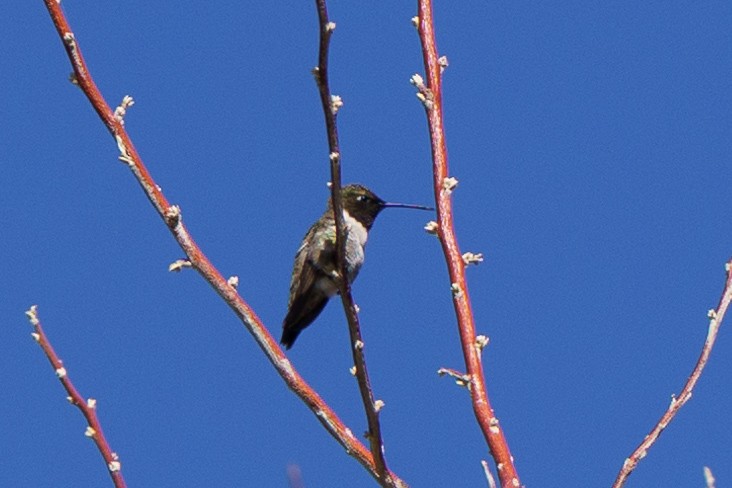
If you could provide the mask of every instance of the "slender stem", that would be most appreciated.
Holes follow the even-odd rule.
[[[183,223],[180,208],[169,203],[145,166],[123,125],[119,110],[115,113],[106,102],[91,76],[72,30],[57,0],[43,0],[62,41],[74,71],[74,78],[115,140],[120,152],[120,159],[127,164],[149,200],[163,220],[186,255],[191,266],[196,269],[237,315],[287,385],[313,413],[323,426],[344,448],[348,454],[352,456],[375,477],[379,477],[381,472],[377,467],[370,451],[363,443],[354,437],[351,431],[294,368],[270,333],[253,310],[205,256]],[[403,483],[395,474],[389,473],[390,478]]]
[[[498,476],[503,487],[521,486],[506,439],[492,408],[487,394],[480,352],[482,348],[476,340],[475,325],[465,275],[465,266],[454,231],[451,192],[456,182],[449,178],[447,150],[443,122],[441,74],[447,63],[439,58],[435,38],[431,0],[418,0],[418,15],[417,24],[422,50],[427,82],[426,86],[418,79],[413,79],[425,108],[429,128],[433,165],[434,187],[438,218],[437,234],[440,240],[448,268],[459,333],[468,376],[470,380],[469,387],[474,413],[497,467]]]
[[[85,434],[93,440],[104,460],[115,487],[120,488],[126,488],[126,483],[121,472],[121,464],[118,456],[111,448],[104,435],[102,427],[97,415],[96,401],[92,399],[86,400],[78,391],[71,380],[63,363],[56,353],[42,327],[35,304],[25,313],[34,329],[33,337],[40,346],[45,354],[68,395],[67,400],[79,409],[89,425]]]
[[[698,359],[680,394],[674,397],[666,411],[640,444],[625,461],[612,487],[617,488],[622,487],[639,462],[646,456],[649,448],[654,445],[662,432],[691,397],[693,389],[698,381],[708,361],[723,319],[732,299],[732,258],[726,264],[726,277],[725,286],[716,309],[708,312],[709,322],[707,336]]]
[[[328,74],[328,61],[330,38],[336,25],[329,20],[326,0],[316,0],[320,28],[318,66],[314,71],[325,119],[330,155],[331,185],[331,196],[336,228],[337,269],[341,277],[347,277],[346,261],[345,257],[346,249],[347,231],[344,220],[341,193],[341,161],[336,119],[336,109],[330,89]],[[368,424],[368,437],[372,454],[376,467],[376,478],[382,486],[396,486],[403,481],[394,478],[387,468],[383,450],[383,442],[378,411],[370,383],[363,347],[363,343],[357,311],[353,300],[349,281],[342,278],[339,282],[339,291],[349,327],[350,340],[356,376]]]

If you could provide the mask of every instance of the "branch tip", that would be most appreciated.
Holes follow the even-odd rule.
[[[710,468],[706,466],[704,466],[703,471],[707,488],[713,488],[715,487],[715,483],[716,481]]]
[[[37,313],[37,305],[32,305],[25,313],[30,323],[35,327],[39,325],[39,321]]]
[[[486,479],[488,483],[489,488],[496,488],[496,483],[494,478],[489,468],[488,462],[484,460],[481,460],[481,464],[483,468]]]

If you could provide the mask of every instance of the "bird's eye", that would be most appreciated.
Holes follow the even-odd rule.
[[[357,198],[358,201],[363,202],[367,201],[368,199],[369,198],[365,195],[359,195]]]

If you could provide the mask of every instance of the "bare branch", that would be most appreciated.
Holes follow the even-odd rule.
[[[657,440],[662,432],[675,417],[678,412],[691,397],[693,389],[700,377],[708,361],[722,321],[732,299],[732,258],[725,264],[726,276],[725,286],[716,309],[709,310],[708,314],[709,322],[707,336],[696,364],[679,395],[673,396],[668,408],[650,432],[645,437],[641,443],[625,461],[612,487],[617,488],[622,487],[641,459],[645,457],[649,449]],[[706,481],[709,483],[709,476]]]
[[[371,453],[363,443],[354,437],[351,431],[294,368],[270,333],[250,306],[238,295],[235,287],[231,285],[206,257],[184,225],[180,208],[170,204],[148,171],[121,122],[119,109],[116,114],[107,103],[91,77],[74,34],[57,0],[44,0],[45,4],[70,60],[74,71],[73,80],[81,89],[115,140],[120,153],[119,159],[127,164],[148,198],[185,253],[187,260],[203,277],[230,307],[243,323],[286,384],[312,412],[330,434],[343,446],[345,450],[375,476],[379,473]]]
[[[357,308],[353,300],[346,266],[346,231],[341,194],[341,161],[336,120],[337,111],[343,104],[341,98],[331,95],[328,74],[328,58],[330,39],[336,25],[328,17],[326,0],[316,0],[320,29],[318,66],[313,70],[319,92],[325,119],[330,156],[331,182],[331,196],[336,228],[336,240],[337,268],[342,279],[339,280],[339,291],[349,327],[350,339],[357,381],[368,423],[368,438],[376,468],[375,477],[382,486],[407,486],[388,470],[384,454],[383,442],[378,412],[383,406],[383,402],[375,399],[370,383],[366,362]]]
[[[37,306],[34,305],[25,313],[34,329],[33,338],[39,344],[49,361],[61,383],[68,394],[67,399],[71,404],[77,407],[85,418],[88,424],[85,435],[93,440],[104,460],[115,487],[124,488],[126,484],[121,472],[121,465],[118,454],[113,452],[104,435],[101,424],[98,419],[96,408],[97,404],[95,398],[84,399],[72,382],[65,367],[51,345],[42,327],[37,311]]]
[[[411,80],[417,91],[417,96],[424,106],[428,122],[433,162],[434,188],[438,217],[436,225],[429,225],[426,229],[439,237],[447,264],[463,353],[470,382],[470,392],[474,412],[496,465],[502,487],[513,487],[520,486],[519,478],[505,437],[489,401],[481,361],[481,347],[477,347],[475,325],[465,275],[466,263],[459,248],[453,226],[453,216],[451,194],[457,187],[458,180],[449,176],[447,152],[443,123],[442,94],[442,74],[447,66],[447,58],[438,56],[435,38],[431,0],[417,0],[418,16],[412,19],[418,30],[421,44],[427,82],[419,75],[414,75]]]

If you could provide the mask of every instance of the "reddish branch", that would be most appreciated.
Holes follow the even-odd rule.
[[[502,487],[517,487],[520,483],[506,439],[489,401],[481,361],[482,341],[477,340],[465,274],[465,264],[459,248],[453,226],[453,215],[450,194],[457,182],[449,177],[447,152],[444,132],[441,87],[441,73],[447,64],[445,58],[439,58],[435,38],[431,0],[418,0],[418,17],[416,21],[421,43],[426,76],[426,84],[416,75],[412,81],[417,87],[427,115],[433,163],[434,187],[438,217],[436,229],[447,263],[461,343],[469,381],[468,388],[471,396],[474,413],[495,462]]]
[[[169,203],[147,170],[124,127],[122,117],[124,110],[131,103],[124,103],[115,113],[106,102],[90,75],[73,32],[57,0],[44,0],[47,8],[72,65],[76,81],[114,138],[121,154],[120,159],[127,164],[150,201],[164,221],[186,255],[189,262],[224,300],[240,319],[287,385],[307,406],[331,435],[376,478],[380,477],[379,470],[368,448],[352,434],[351,430],[342,422],[334,412],[296,371],[275,340],[252,309],[211,263],[195,242],[183,223],[180,208]],[[403,483],[396,475],[389,473],[395,484]]]
[[[720,326],[732,299],[732,258],[726,264],[726,279],[725,286],[716,309],[710,310],[708,314],[709,322],[707,336],[696,364],[679,395],[673,397],[669,406],[657,423],[636,449],[625,461],[612,487],[619,488],[623,486],[628,477],[646,455],[648,450],[657,440],[662,432],[674,418],[678,412],[692,396],[692,391],[700,377],[706,365],[717,337]]]
[[[67,400],[79,409],[86,420],[88,425],[85,435],[94,441],[106,464],[115,487],[124,488],[126,484],[121,472],[121,465],[118,455],[113,452],[104,435],[101,424],[98,419],[96,409],[96,401],[92,399],[85,400],[72,383],[62,362],[51,345],[43,329],[37,313],[37,308],[34,304],[26,313],[27,317],[34,328],[33,337],[41,347],[68,395]]]
[[[328,73],[328,63],[330,39],[335,26],[329,19],[325,0],[316,0],[320,31],[318,65],[314,71],[325,119],[330,156],[331,182],[331,192],[336,228],[336,240],[337,268],[341,277],[347,277],[346,260],[346,232],[341,195],[341,180],[340,153],[336,119],[336,114],[339,106],[330,91]],[[339,284],[339,291],[349,327],[350,340],[356,376],[368,424],[367,436],[370,443],[371,452],[376,465],[377,479],[382,486],[396,486],[400,480],[393,478],[387,467],[383,449],[383,443],[378,412],[379,408],[375,401],[367,370],[357,310],[352,297],[350,285],[347,279],[340,279]]]

